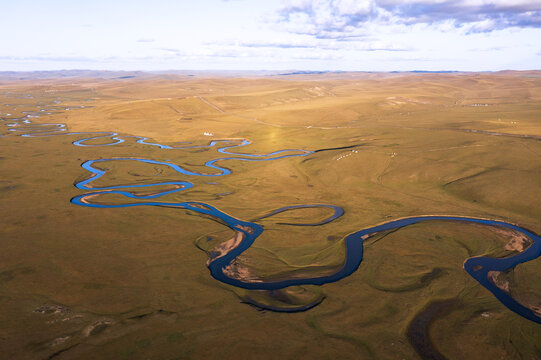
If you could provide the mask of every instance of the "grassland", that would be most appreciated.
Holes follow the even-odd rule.
[[[465,258],[480,255],[501,257],[510,255],[509,236],[488,227],[440,222],[415,225],[367,239],[363,263],[356,273],[336,283],[287,289],[278,297],[263,292],[239,290],[212,280],[205,265],[208,251],[232,237],[229,228],[183,209],[146,207],[118,209],[95,209],[75,206],[68,201],[82,192],[72,185],[89,175],[79,164],[93,158],[138,157],[177,163],[193,171],[208,171],[201,164],[222,156],[213,148],[166,151],[127,139],[122,145],[99,147],[76,147],[71,144],[78,136],[31,138],[17,137],[2,124],[0,182],[2,252],[0,258],[0,349],[6,358],[110,359],[252,359],[419,359],[407,336],[409,323],[430,304],[446,301],[450,305],[427,325],[430,342],[447,359],[537,359],[541,357],[541,327],[509,311],[462,269]],[[72,132],[107,131],[148,137],[156,142],[172,144],[183,140],[202,145],[213,139],[244,138],[254,142],[242,151],[264,153],[282,149],[322,150],[308,156],[268,162],[222,161],[233,173],[225,177],[191,179],[194,188],[165,196],[161,201],[204,201],[239,219],[254,220],[282,206],[324,203],[343,207],[345,215],[325,226],[303,228],[280,224],[284,222],[311,222],[329,215],[324,209],[294,210],[257,221],[266,231],[238,261],[259,278],[279,278],[303,269],[312,274],[331,272],[344,261],[343,238],[351,232],[395,218],[429,214],[460,215],[509,221],[541,234],[541,72],[504,72],[491,74],[344,74],[247,78],[190,77],[176,76],[121,79],[85,78],[0,81],[0,118],[15,118],[47,106],[58,109],[33,120],[38,123],[66,123]],[[166,167],[128,162],[107,164],[108,174],[96,182],[98,186],[185,180]],[[536,259],[502,275],[516,299],[531,306],[541,306],[540,261]],[[287,314],[259,310],[242,302],[247,296],[260,302],[304,302],[325,297],[321,304],[306,312]],[[98,201],[123,204],[127,199],[107,194]]]

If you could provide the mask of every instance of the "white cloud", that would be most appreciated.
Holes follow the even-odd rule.
[[[374,1],[370,0],[336,0],[332,3],[336,8],[339,14],[344,15],[367,15],[371,13],[374,5]]]
[[[335,38],[358,32],[370,24],[390,25],[395,24],[426,24],[437,27],[443,25],[449,28],[462,28],[469,32],[489,32],[510,27],[541,27],[541,0],[415,0],[411,1],[399,0],[324,0],[302,1],[296,0],[283,2],[283,6],[279,11],[282,21],[289,25],[289,30],[294,32],[313,35],[320,38]]]

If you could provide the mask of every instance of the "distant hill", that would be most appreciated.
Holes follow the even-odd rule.
[[[105,78],[109,79],[116,78],[123,79],[147,76],[150,74],[140,71],[110,71],[88,70],[57,70],[53,71],[32,71],[28,72],[8,71],[0,71],[0,80],[25,80],[42,79],[75,78]]]
[[[449,73],[463,73],[463,71],[445,70],[434,71],[424,70],[413,70],[411,71],[391,71],[390,73],[432,73],[436,74]]]
[[[343,73],[343,71],[292,71],[294,72],[282,73],[276,74],[281,76],[296,75],[301,75],[320,74],[334,73],[333,74],[339,73]]]
[[[433,74],[461,74],[490,73],[498,75],[515,75],[519,74],[523,76],[534,77],[541,77],[541,70],[528,70],[524,71],[512,70],[505,70],[494,72],[468,72],[452,70],[441,70],[437,71],[427,70],[397,71],[381,72],[373,71],[346,71],[292,70],[285,71],[265,70],[177,70],[151,71],[118,71],[96,70],[54,70],[52,71],[30,71],[26,72],[12,71],[0,71],[0,81],[55,79],[84,78],[111,79],[129,80],[134,79],[166,78],[179,77],[243,77],[286,76],[306,78],[315,75],[336,78],[361,77],[378,77],[399,76]]]

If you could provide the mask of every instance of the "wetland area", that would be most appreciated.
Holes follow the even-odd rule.
[[[24,80],[0,77],[0,120],[2,227],[4,249],[0,257],[0,348],[7,358],[20,359],[136,359],[262,358],[309,359],[540,359],[541,353],[541,196],[541,72],[517,72],[432,74],[400,73],[334,73],[231,77],[135,74],[117,77],[31,78]]]

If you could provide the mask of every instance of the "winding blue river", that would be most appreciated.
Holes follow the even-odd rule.
[[[531,239],[532,245],[519,254],[505,258],[472,257],[465,261],[464,268],[471,276],[494,295],[497,299],[511,310],[527,319],[541,324],[541,316],[537,313],[513,299],[508,293],[495,285],[489,278],[489,271],[504,271],[512,268],[519,264],[535,259],[541,255],[541,237],[519,226],[500,221],[456,216],[419,216],[394,220],[349,234],[345,239],[345,261],[341,268],[330,275],[300,278],[294,277],[287,279],[262,281],[245,280],[231,275],[228,270],[236,258],[251,246],[264,230],[262,226],[256,223],[237,219],[208,204],[200,202],[170,202],[142,201],[120,204],[101,204],[90,201],[95,195],[116,194],[139,200],[151,200],[169,194],[190,189],[195,185],[188,181],[181,181],[102,187],[93,187],[92,183],[107,173],[98,167],[100,163],[114,161],[135,161],[150,164],[163,165],[185,176],[221,177],[230,174],[232,170],[219,166],[219,162],[228,160],[247,161],[271,161],[285,158],[311,155],[313,151],[290,149],[277,151],[267,154],[232,153],[232,149],[249,145],[250,141],[243,139],[213,140],[208,145],[196,146],[189,145],[177,147],[148,142],[148,138],[135,136],[122,136],[114,132],[67,132],[65,124],[35,124],[28,121],[29,116],[36,117],[33,113],[20,118],[3,118],[10,130],[24,137],[43,137],[63,135],[92,135],[72,142],[77,146],[109,146],[123,143],[126,138],[135,138],[138,143],[167,150],[210,147],[217,147],[217,152],[231,156],[211,160],[204,163],[209,173],[199,173],[187,170],[176,164],[141,158],[116,158],[89,160],[80,165],[90,173],[90,177],[75,184],[78,189],[92,191],[70,199],[73,204],[97,208],[122,208],[140,206],[157,206],[182,208],[213,217],[220,220],[233,230],[242,234],[242,240],[225,253],[218,255],[211,253],[208,265],[211,276],[224,283],[241,288],[255,290],[275,290],[298,285],[320,285],[341,280],[357,270],[363,258],[363,239],[379,232],[396,229],[422,222],[438,220],[473,223],[508,228],[519,232]],[[263,219],[282,212],[302,208],[327,208],[334,211],[329,217],[319,222],[305,224],[293,223],[281,223],[292,226],[322,226],[344,215],[343,209],[337,206],[322,204],[309,204],[283,207],[272,211],[258,219]],[[175,188],[156,192],[150,195],[137,195],[127,189],[145,188],[160,185],[169,185]],[[108,142],[95,144],[91,142],[108,139]],[[303,307],[299,310],[305,310],[310,307]]]

